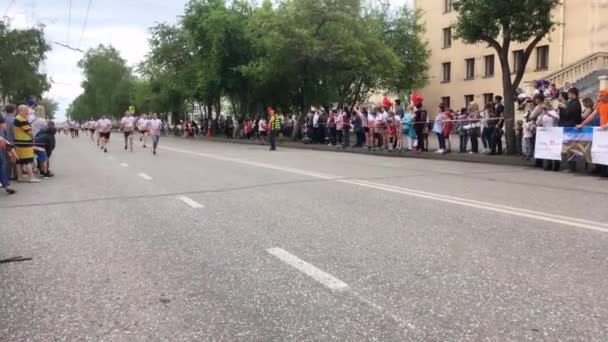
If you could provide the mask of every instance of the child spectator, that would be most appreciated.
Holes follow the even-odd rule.
[[[524,148],[523,156],[525,160],[530,160],[533,156],[534,152],[533,139],[535,128],[534,122],[527,116],[525,121],[522,126],[523,130]]]

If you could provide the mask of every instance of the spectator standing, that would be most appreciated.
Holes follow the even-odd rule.
[[[260,137],[261,144],[265,144],[265,137],[267,136],[267,132],[268,126],[266,119],[262,116],[259,121],[258,127],[259,133],[259,139]]]
[[[245,123],[245,130],[246,138],[249,140],[251,140],[253,135],[253,124],[250,118],[248,117],[247,116]]]
[[[516,155],[522,155],[523,137],[523,130],[524,132],[523,125],[523,121],[521,120],[517,120],[516,124],[514,125],[515,139],[515,145]]]
[[[34,112],[34,116],[31,123],[32,129],[32,130],[34,137],[41,131],[47,128],[46,113],[45,109],[43,106],[39,105],[35,108]]]
[[[563,100],[560,104],[559,109],[559,127],[575,127],[583,122],[581,103],[579,99],[579,93],[577,88],[573,87],[568,90],[568,93],[563,96]],[[573,156],[566,156],[568,167],[567,171],[576,172],[576,161]]]
[[[562,88],[559,92],[560,93],[567,93],[572,87],[570,82],[565,82],[564,86]]]
[[[352,111],[351,120],[352,127],[356,137],[356,144],[353,146],[358,148],[363,146],[365,139],[365,135],[363,127],[363,114],[357,109],[356,109]]]
[[[397,106],[396,104],[396,109],[395,114],[393,117],[397,133],[396,135],[396,139],[395,148],[399,151],[401,151],[405,144],[404,143],[404,137],[401,133],[402,127],[402,123],[403,117],[405,113],[401,104],[400,100],[396,100]]]
[[[468,109],[469,114],[468,118],[469,126],[468,134],[471,142],[471,150],[468,154],[474,154],[479,153],[479,139],[481,131],[481,118],[480,109],[478,103],[472,102],[469,106],[469,111]]]
[[[536,127],[534,122],[529,117],[525,117],[527,118],[523,124],[523,136],[524,142],[523,155],[526,160],[530,160],[534,155],[534,150],[533,139]]]
[[[582,101],[583,106],[584,108],[581,115],[582,119],[583,120],[584,120],[594,111],[595,105],[594,101],[589,97],[585,97]]]
[[[454,114],[451,109],[447,109],[444,113],[445,117],[444,127],[443,131],[443,135],[445,140],[445,153],[450,153],[451,151],[451,142],[450,137],[451,131],[452,131]]]
[[[341,108],[339,109],[336,114],[335,119],[336,132],[337,146],[341,146],[343,142],[343,133],[344,123],[343,119],[344,113]]]
[[[408,151],[413,151],[417,150],[417,141],[418,143],[416,132],[414,121],[415,117],[413,113],[414,109],[412,106],[404,116],[402,120],[402,133],[407,136],[408,146]]]
[[[557,127],[559,123],[560,118],[559,114],[552,109],[549,102],[548,102],[540,106],[541,113],[536,122],[537,127]],[[544,167],[545,171],[553,170],[554,171],[560,171],[561,162],[553,160],[545,160]]]
[[[342,113],[342,130],[343,134],[342,141],[342,148],[346,148],[350,146],[350,124],[351,114],[348,110]]]
[[[494,112],[498,119],[495,131],[495,141],[497,150],[497,154],[501,155],[503,152],[503,139],[504,117],[504,113],[505,109],[502,96],[495,96],[495,101]]]
[[[417,152],[421,152],[427,149],[425,145],[424,131],[427,126],[428,122],[428,113],[423,107],[423,101],[421,100],[415,104],[415,114],[414,121],[415,121],[414,125],[416,133],[418,139]]]
[[[446,153],[446,148],[444,132],[444,124],[446,119],[445,110],[445,106],[443,103],[438,106],[438,112],[434,120],[433,127],[433,131],[437,136],[439,148],[435,153],[442,154]]]
[[[20,105],[18,109],[18,113],[14,121],[14,134],[16,150],[19,160],[17,161],[18,165],[17,170],[18,182],[24,182],[23,172],[24,168],[29,177],[28,181],[31,183],[37,183],[41,181],[34,177],[33,168],[32,166],[34,159],[33,135],[32,128],[27,118],[28,116],[28,106],[24,105]]]
[[[577,129],[585,126],[592,125],[595,119],[599,117],[599,126],[604,129],[608,129],[608,88],[606,88],[601,90],[598,94],[598,98],[599,100],[593,111],[581,124],[577,125]],[[604,165],[596,165],[596,172],[600,173],[604,177],[608,177],[608,166]]]
[[[457,117],[458,122],[457,123],[459,139],[459,153],[467,153],[468,137],[468,133],[471,127],[470,123],[468,119],[468,113],[466,108],[462,108],[460,113]]]
[[[336,122],[338,114],[337,115],[337,110],[332,110],[329,115],[327,122],[327,126],[329,137],[329,142],[328,146],[336,146],[337,136],[337,130],[336,126],[337,124]]]
[[[16,115],[15,116],[16,109],[15,105],[10,104],[5,107],[4,120],[5,120],[4,129],[4,137],[10,144],[14,144],[14,122]],[[7,150],[15,158],[10,158],[6,161],[6,165],[7,173],[10,179],[16,179],[16,162],[17,156],[16,152],[14,148]]]

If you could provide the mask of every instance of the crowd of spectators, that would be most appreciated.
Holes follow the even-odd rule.
[[[0,186],[9,194],[15,194],[16,190],[12,187],[11,182],[16,181],[20,183],[38,183],[43,178],[53,177],[50,167],[50,159],[55,147],[55,140],[56,130],[54,122],[46,119],[46,112],[44,107],[37,104],[35,98],[31,97],[23,104],[16,106],[11,104],[4,106],[0,112]]]

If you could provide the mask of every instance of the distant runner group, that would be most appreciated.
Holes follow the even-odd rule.
[[[124,139],[124,149],[133,152],[133,143],[134,135],[139,135],[139,139],[143,144],[143,148],[147,148],[149,136],[152,141],[152,153],[156,155],[159,140],[163,124],[156,114],[150,115],[143,115],[136,117],[133,112],[127,111],[119,123],[119,130],[123,133]],[[113,128],[112,121],[102,114],[100,118],[96,121],[92,119],[82,125],[82,129],[90,134],[91,141],[96,142],[98,147],[105,153],[107,153],[112,129]]]

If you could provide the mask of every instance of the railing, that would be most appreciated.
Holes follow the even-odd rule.
[[[588,56],[564,68],[545,77],[544,79],[550,82],[558,85],[562,85],[566,82],[576,83],[579,80],[595,71],[606,68],[608,68],[608,52],[599,52]]]

